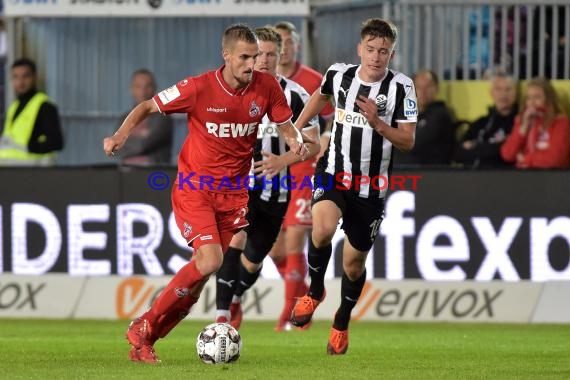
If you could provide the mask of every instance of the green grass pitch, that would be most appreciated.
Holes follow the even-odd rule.
[[[245,321],[240,332],[244,343],[242,355],[236,363],[225,365],[205,365],[198,359],[195,349],[195,338],[207,321],[183,322],[165,339],[156,343],[156,350],[163,363],[155,366],[129,362],[127,358],[128,345],[124,337],[128,321],[16,320],[0,319],[0,379],[225,379],[311,379],[561,379],[570,379],[570,327],[565,325],[454,324],[353,322],[351,326],[349,352],[343,356],[326,356],[326,345],[330,323],[317,321],[310,330],[279,333],[273,332],[273,322],[259,322]]]

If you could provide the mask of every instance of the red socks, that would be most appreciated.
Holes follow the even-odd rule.
[[[287,257],[286,257],[279,262],[276,262],[274,258],[273,261],[275,265],[278,272],[282,279],[285,279],[287,267]]]
[[[150,324],[152,329],[151,334],[157,338],[165,336],[174,326],[188,314],[189,308],[198,300],[190,294],[193,287],[200,283],[205,278],[197,269],[194,261],[191,261],[180,269],[156,299],[151,307],[143,316]],[[183,313],[184,317],[180,318]]]
[[[307,272],[307,264],[305,255],[302,253],[293,254],[287,255],[286,262],[287,260],[284,280],[285,278],[285,301],[283,310],[281,316],[281,320],[288,320],[290,316],[295,303],[296,298],[301,297],[306,294],[308,289],[305,280]]]

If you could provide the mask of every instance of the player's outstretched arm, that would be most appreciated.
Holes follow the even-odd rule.
[[[314,140],[316,143],[308,142],[304,144],[309,152],[304,156],[294,154],[291,150],[281,155],[276,155],[270,152],[262,151],[263,159],[254,163],[254,174],[260,174],[264,175],[269,179],[278,174],[285,167],[314,156],[318,154],[320,150],[320,143],[318,139],[318,126],[314,126],[303,130],[302,134]]]
[[[302,159],[306,158],[309,152],[309,151],[305,143],[317,144],[316,139],[312,138],[301,132],[294,126],[290,120],[277,126],[279,131],[283,137],[285,142],[289,147],[293,154],[301,156]]]
[[[113,136],[106,137],[103,141],[103,148],[106,155],[110,156],[122,148],[133,129],[141,122],[151,114],[159,111],[158,107],[152,99],[140,103],[131,111],[125,119],[120,127]]]
[[[305,105],[301,113],[295,122],[296,125],[300,128],[302,128],[310,123],[316,115],[318,115],[330,100],[329,96],[321,94],[318,88],[311,96]]]

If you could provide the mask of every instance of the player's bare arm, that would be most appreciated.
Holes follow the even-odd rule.
[[[331,96],[321,94],[318,88],[311,96],[307,102],[301,113],[294,124],[301,127],[309,124],[314,117],[319,114],[326,105],[326,104],[330,102]]]
[[[415,141],[415,135],[416,123],[398,123],[398,128],[393,128],[388,124],[381,120],[377,115],[377,106],[374,100],[360,95],[356,102],[360,109],[360,113],[365,117],[372,128],[378,133],[389,140],[394,146],[403,151],[409,151],[413,148]]]
[[[130,112],[123,122],[121,126],[115,133],[113,136],[107,137],[103,140],[103,148],[107,156],[110,156],[122,148],[133,129],[151,114],[159,111],[159,110],[155,102],[151,99],[140,103]]]
[[[289,147],[291,152],[296,155],[301,156],[302,160],[306,158],[309,152],[308,148],[305,143],[317,144],[316,139],[310,137],[300,131],[294,126],[290,120],[277,126],[280,134],[282,135],[285,142]]]
[[[312,157],[316,155],[320,152],[320,143],[318,139],[318,126],[314,126],[304,129],[302,133],[315,141],[314,143],[308,142],[305,144],[308,152],[305,156],[294,154],[291,150],[284,154],[278,155],[264,151],[261,152],[265,159],[254,163],[254,174],[261,174],[270,179],[277,174],[284,168],[293,164]]]

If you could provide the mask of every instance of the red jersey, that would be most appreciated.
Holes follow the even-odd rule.
[[[223,66],[215,71],[211,71],[195,77],[189,77],[155,95],[154,99],[160,111],[166,114],[175,113],[186,113],[188,118],[188,134],[179,155],[178,164],[179,173],[177,181],[183,178],[182,187],[219,191],[232,191],[247,192],[247,178],[251,165],[253,150],[256,142],[258,126],[266,113],[272,122],[279,124],[286,122],[293,116],[282,90],[276,79],[270,74],[254,71],[251,82],[244,88],[236,90],[229,87],[222,77]]]
[[[296,62],[295,66],[295,70],[292,75],[287,78],[298,83],[311,95],[320,88],[323,77],[320,73],[313,69],[309,67],[298,62]],[[322,117],[327,118],[334,114],[334,108],[331,103],[327,103],[327,104],[323,109],[320,114]]]
[[[570,125],[569,120],[566,116],[561,114],[556,116],[547,129],[541,129],[542,120],[536,117],[531,127],[524,136],[520,132],[521,119],[519,115],[516,117],[512,131],[501,147],[501,154],[504,160],[508,162],[515,162],[516,168],[566,168],[570,167]]]

